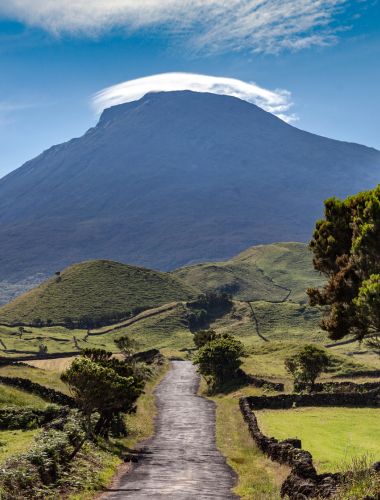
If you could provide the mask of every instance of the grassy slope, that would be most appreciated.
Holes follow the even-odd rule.
[[[45,408],[47,404],[44,400],[34,395],[24,391],[8,386],[0,384],[0,407],[15,406],[33,406],[39,408]]]
[[[38,433],[39,429],[33,430],[14,430],[0,431],[0,463],[4,462],[7,459],[12,456],[20,454],[24,452],[31,447],[34,439]]]
[[[292,437],[297,437],[301,439],[303,448],[311,452],[315,460],[316,465],[319,472],[334,471],[342,470],[342,463],[348,463],[355,456],[371,455],[373,463],[380,458],[380,431],[379,426],[380,410],[371,408],[301,408],[293,410],[265,410],[256,412],[262,429],[266,434],[281,439]]]
[[[287,297],[288,290],[292,290],[289,299],[296,302],[306,302],[306,296],[305,291],[308,287],[321,285],[322,279],[312,268],[312,257],[306,245],[301,243],[278,243],[253,247],[233,258],[224,262],[199,264],[174,271],[173,275],[183,280],[188,284],[194,287],[198,287],[205,291],[226,286],[237,300],[252,301],[262,300],[275,301],[280,301]]]
[[[28,324],[38,317],[45,321],[49,319],[56,323],[62,322],[67,317],[75,319],[86,315],[96,317],[114,312],[125,313],[137,307],[153,307],[177,300],[185,300],[195,293],[190,287],[180,282],[173,276],[169,274],[122,264],[110,261],[100,260],[81,263],[69,267],[61,273],[61,276],[52,278],[38,287],[24,294],[0,309],[0,322],[6,323],[19,322],[24,322]]]

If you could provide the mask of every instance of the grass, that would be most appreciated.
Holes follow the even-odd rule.
[[[97,260],[85,262],[68,267],[61,274],[50,279],[36,288],[25,293],[0,309],[0,323],[10,324],[14,322],[23,322],[30,325],[37,317],[44,321],[51,320],[53,324],[62,323],[67,316],[74,320],[84,316],[100,317],[114,313],[127,313],[138,307],[147,308],[159,306],[172,301],[185,300],[196,293],[189,286],[179,281],[170,274],[104,260]]]
[[[0,431],[0,463],[3,463],[4,461],[12,456],[20,454],[25,452],[29,448],[30,448],[39,430],[35,430],[12,430]]]
[[[279,341],[267,342],[269,343],[262,342],[248,347],[248,356],[244,359],[242,368],[248,373],[268,378],[273,378],[287,383],[290,390],[291,386],[290,379],[285,369],[284,362],[287,357],[297,352],[305,342],[295,341],[283,342]],[[355,380],[355,374],[363,370],[380,369],[380,360],[379,358],[377,366],[360,363],[348,356],[343,354],[336,354],[328,349],[328,354],[332,357],[333,363],[328,373],[322,374],[320,381],[335,379],[341,376],[349,376]]]
[[[307,245],[300,243],[275,243],[277,244],[263,245],[253,247],[225,262],[210,263],[200,264],[183,268],[174,272],[175,276],[185,281],[188,285],[199,288],[203,291],[224,287],[238,300],[251,301],[265,300],[274,301],[282,300],[287,297],[290,290],[289,300],[300,302],[306,302],[305,290],[311,286],[320,286],[323,282],[321,278],[312,268],[312,256],[308,249]]]
[[[371,408],[300,408],[292,410],[264,410],[256,412],[260,426],[265,434],[281,439],[296,437],[301,439],[303,449],[310,451],[314,459],[318,472],[333,472],[341,470],[342,464],[360,456],[367,455],[373,456],[373,462],[380,459],[380,430],[379,426],[380,410]]]
[[[237,475],[237,484],[233,491],[243,500],[277,500],[280,496],[280,489],[283,481],[289,473],[289,469],[273,462],[263,455],[252,440],[241,414],[238,403],[238,398],[249,391],[250,394],[259,394],[259,391],[245,388],[237,392],[226,395],[220,395],[210,398],[216,403],[216,435],[217,445],[222,454],[226,457],[227,462]],[[204,381],[201,387],[205,388]]]
[[[371,468],[373,461],[367,455],[360,457],[356,457],[342,466],[342,471],[345,475],[345,480],[339,489],[335,499],[338,500],[361,500],[365,498],[376,498],[379,496],[380,488],[380,475]]]
[[[0,376],[13,377],[19,377],[27,379],[40,384],[60,391],[66,393],[68,392],[67,385],[60,380],[60,374],[58,369],[50,370],[25,366],[11,366],[0,366]],[[49,362],[56,362],[61,360],[49,360]],[[41,364],[44,361],[40,361]]]
[[[6,385],[0,384],[0,407],[15,406],[33,406],[39,408],[45,408],[47,404],[44,400],[35,395],[29,393]]]

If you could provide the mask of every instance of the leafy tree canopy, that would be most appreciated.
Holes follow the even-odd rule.
[[[193,340],[195,345],[198,349],[202,347],[209,342],[217,338],[217,336],[218,336],[214,330],[210,329],[206,330],[201,330],[194,333]]]
[[[312,389],[318,376],[328,368],[330,359],[325,350],[313,345],[306,345],[297,353],[285,359],[285,368],[293,377],[295,390],[297,390],[304,385],[308,386]]]
[[[222,335],[210,341],[200,348],[193,362],[198,365],[199,371],[206,379],[211,390],[215,389],[227,381],[236,377],[236,373],[242,363],[241,358],[246,355],[244,346],[240,341],[229,335]]]
[[[314,254],[313,264],[316,269],[326,276],[327,282],[323,289],[309,289],[308,294],[312,305],[326,306],[327,313],[320,326],[335,340],[354,334],[359,340],[367,336],[379,334],[380,328],[380,185],[375,189],[350,197],[343,201],[335,198],[328,199],[325,203],[325,218],[318,221],[310,246]]]
[[[70,389],[85,417],[87,429],[90,434],[94,432],[106,434],[112,423],[113,419],[121,413],[129,413],[135,410],[135,402],[143,390],[143,379],[128,363],[110,357],[108,352],[98,349],[85,351],[83,356],[76,358],[69,368],[61,376],[62,380],[69,385]],[[92,418],[93,413],[99,413],[99,419],[93,429]]]

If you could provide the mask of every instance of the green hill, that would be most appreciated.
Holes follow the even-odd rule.
[[[75,322],[84,317],[111,322],[119,318],[126,317],[138,310],[155,307],[173,301],[185,300],[196,294],[192,287],[179,281],[175,276],[165,273],[127,265],[105,260],[96,260],[73,265],[64,270],[61,274],[50,279],[39,286],[25,293],[0,309],[0,323],[7,324],[21,323],[30,324],[37,324],[38,318],[44,323],[60,324],[66,322],[68,317]]]
[[[0,323],[5,324],[21,323],[39,326],[41,322],[45,324],[67,324],[68,317],[78,326],[82,327],[109,324],[128,317],[143,309],[152,308],[174,301],[184,301],[202,292],[213,290],[223,290],[231,294],[235,300],[268,303],[282,303],[287,306],[293,303],[304,304],[308,301],[304,290],[311,286],[319,286],[323,280],[313,269],[310,252],[305,244],[297,243],[279,243],[254,247],[225,262],[197,264],[179,269],[171,273],[165,273],[105,260],[90,261],[74,265],[30,291],[22,295],[0,309]],[[303,313],[296,308],[286,307],[286,316],[295,317],[297,324]],[[271,308],[267,309],[267,314],[272,317]],[[276,316],[281,316],[277,310]]]
[[[277,244],[262,245],[250,248],[237,256],[227,261],[215,263],[204,263],[182,268],[171,273],[189,286],[200,288],[203,291],[219,289],[231,293],[236,300],[253,301],[258,301],[262,300],[272,302],[290,301],[303,303],[307,302],[306,288],[322,285],[323,281],[319,274],[314,271],[312,264],[312,257],[307,245],[300,243],[275,243]]]

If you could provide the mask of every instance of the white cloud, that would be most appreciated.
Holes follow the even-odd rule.
[[[198,92],[208,92],[225,95],[230,95],[255,104],[288,122],[293,121],[298,118],[288,111],[292,105],[290,92],[283,90],[268,90],[253,83],[249,83],[233,78],[218,77],[187,73],[165,73],[127,81],[104,89],[94,95],[92,100],[95,110],[99,113],[104,109],[122,103],[138,100],[144,95],[150,92],[166,91],[187,90]]]
[[[176,35],[180,34],[194,46],[201,50],[238,50],[245,47],[258,52],[277,52],[283,49],[298,49],[314,45],[322,45],[333,42],[335,37],[332,24],[340,9],[349,0],[1,0],[0,9],[1,14],[28,24],[40,27],[56,34],[69,33],[91,35],[99,35],[114,28],[132,30],[150,28],[160,30],[165,29],[167,34]]]
[[[29,104],[20,103],[16,103],[4,101],[0,101],[0,126],[8,125],[8,124],[13,122],[15,118],[15,113],[20,112],[33,106]]]

